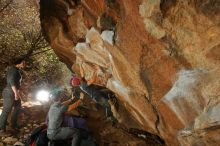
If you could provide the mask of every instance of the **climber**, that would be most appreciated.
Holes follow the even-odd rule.
[[[80,95],[80,94],[82,91],[80,88],[80,86],[72,86],[72,98],[73,96],[77,98],[75,99],[79,99]],[[72,75],[72,78],[70,80],[70,85],[72,85],[72,81],[75,77],[77,75]]]
[[[75,102],[76,103],[71,104],[74,99],[72,98],[62,103],[61,102],[63,99],[62,93],[62,89],[58,89],[53,91],[52,96],[53,102],[49,109],[48,116],[49,121],[48,124],[47,135],[50,140],[64,140],[72,138],[72,146],[79,146],[81,141],[82,135],[83,135],[80,130],[76,128],[64,127],[61,126],[63,121],[64,115],[69,112],[71,111],[81,104],[82,104],[82,100],[84,99],[84,95],[82,92],[80,95],[80,99]]]
[[[92,78],[88,81],[85,80],[84,76],[84,72],[82,68],[82,66],[80,66],[80,68],[81,78],[76,77],[76,76],[71,78],[71,83],[74,89],[75,88],[79,86],[81,90],[88,94],[95,102],[99,104],[104,108],[105,108],[106,115],[107,119],[114,123],[117,121],[113,114],[111,110],[111,105],[109,104],[115,104],[116,101],[112,94],[104,95],[101,91],[97,90],[97,89],[93,83],[95,82],[96,78],[96,74],[93,74]],[[114,100],[114,102],[111,101]]]
[[[8,116],[11,111],[13,106],[14,106],[14,109],[12,113],[12,128],[18,131],[19,127],[17,124],[17,119],[20,109],[19,105],[20,101],[20,95],[19,90],[22,78],[20,71],[21,69],[25,67],[25,59],[23,58],[19,58],[15,60],[12,67],[11,66],[7,72],[7,85],[4,89],[2,95],[3,93],[3,109],[0,118],[0,136],[7,135],[6,130],[6,125]]]

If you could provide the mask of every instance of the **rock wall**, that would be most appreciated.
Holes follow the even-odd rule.
[[[88,80],[95,72],[97,75],[96,84],[104,86],[116,93],[119,100],[128,111],[141,129],[157,135],[164,139],[167,145],[171,146],[184,145],[219,145],[220,139],[218,135],[219,127],[219,116],[220,66],[220,0],[111,0],[40,0],[41,22],[44,33],[55,52],[65,64],[75,72],[79,74],[79,65],[82,65]],[[121,113],[120,118],[120,123],[126,123],[128,119]]]

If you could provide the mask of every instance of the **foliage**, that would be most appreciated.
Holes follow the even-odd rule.
[[[53,84],[61,77],[63,73],[67,71],[64,65],[60,63],[57,57],[52,50],[44,38],[41,31],[39,16],[38,7],[35,0],[25,0],[21,1],[15,0],[1,0],[0,5],[0,65],[1,69],[0,74],[0,88],[2,89],[5,85],[5,77],[6,69],[15,58],[22,56],[28,56],[28,67],[26,71],[24,71],[25,81],[25,89],[34,85],[38,85],[44,83]]]
[[[9,5],[14,1],[12,0],[1,0],[0,3],[0,14],[2,12],[9,7]]]
[[[2,63],[9,63],[15,58],[22,55],[28,55],[34,52],[34,51],[48,46],[45,40],[44,39],[40,29],[39,15],[37,9],[37,7],[31,4],[31,3],[19,1],[18,2],[14,0],[10,5],[9,5],[7,10],[5,9],[1,14],[0,12],[1,19],[2,17],[0,24],[0,45],[1,55],[4,55],[4,57],[0,59],[1,64]]]

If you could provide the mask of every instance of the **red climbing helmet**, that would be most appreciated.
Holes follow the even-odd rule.
[[[71,78],[71,84],[72,86],[76,86],[80,85],[81,81],[81,79],[75,76]]]

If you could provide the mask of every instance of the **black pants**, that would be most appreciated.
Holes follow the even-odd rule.
[[[0,116],[0,129],[2,130],[6,130],[6,125],[9,113],[11,112],[13,105],[14,107],[14,109],[12,113],[12,127],[18,126],[17,125],[17,117],[19,113],[20,108],[14,104],[14,94],[11,88],[5,88],[3,91],[2,96],[3,94],[3,108],[2,112]]]
[[[14,109],[12,114],[11,121],[12,127],[14,127],[14,128],[18,126],[17,123],[19,114],[23,113],[29,117],[30,117],[30,113],[24,109],[22,108],[21,104],[21,100],[20,99],[15,101],[14,102]]]

